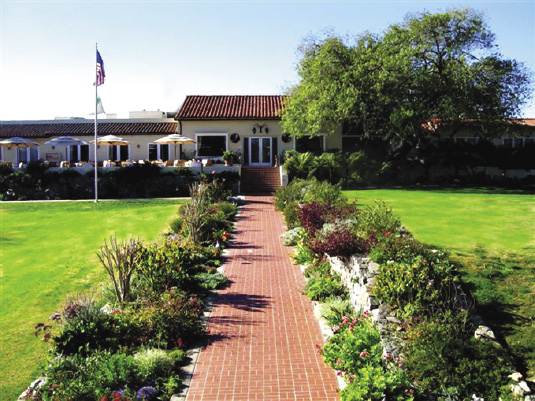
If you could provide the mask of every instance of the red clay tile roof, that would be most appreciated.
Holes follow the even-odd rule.
[[[187,96],[182,106],[175,116],[175,120],[281,120],[281,112],[284,106],[285,96]]]
[[[90,120],[82,120],[64,121],[53,120],[36,122],[26,121],[4,121],[0,122],[0,138],[7,138],[16,136],[30,138],[46,138],[58,136],[94,136],[94,122]],[[120,136],[123,135],[137,135],[154,134],[163,136],[177,132],[178,123],[173,121],[169,122],[149,122],[131,121],[127,122],[123,120],[121,121],[98,121],[98,136],[112,134]]]

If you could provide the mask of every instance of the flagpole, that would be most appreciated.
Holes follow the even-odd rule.
[[[96,42],[96,50],[95,57],[96,55],[95,70],[95,107],[94,130],[94,189],[95,197],[94,202],[97,203],[98,201],[98,170],[97,149],[97,144],[98,122],[97,124],[98,116],[98,102],[97,104],[98,96],[98,64],[97,66],[98,60],[98,45]]]

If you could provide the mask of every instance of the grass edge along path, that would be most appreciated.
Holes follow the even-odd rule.
[[[535,381],[535,196],[532,192],[502,191],[483,189],[394,190],[364,190],[344,191],[345,195],[361,207],[371,204],[376,200],[382,200],[396,212],[407,229],[420,241],[448,249],[462,264],[463,281],[477,300],[479,312],[516,359],[517,366],[531,382]]]
[[[99,284],[107,278],[105,272],[98,262],[96,254],[104,240],[115,234],[118,239],[126,239],[132,236],[148,242],[156,240],[176,213],[178,205],[177,200],[141,200],[137,201],[73,202],[46,202],[0,203],[0,333],[0,400],[13,400],[40,374],[49,346],[33,336],[33,328],[36,323],[46,321],[69,297],[99,289]]]

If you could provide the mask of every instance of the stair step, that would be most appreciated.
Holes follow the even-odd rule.
[[[249,192],[274,192],[277,188],[281,187],[281,181],[279,167],[242,167],[241,171],[240,186],[240,190],[242,193]]]

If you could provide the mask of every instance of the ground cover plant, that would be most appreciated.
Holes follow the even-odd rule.
[[[126,238],[134,232],[141,240],[150,241],[156,240],[177,209],[177,201],[151,201],[98,202],[18,203],[4,203],[0,204],[1,222],[0,259],[2,263],[2,279],[0,283],[1,302],[0,307],[1,348],[0,363],[0,399],[14,400],[40,372],[42,367],[38,362],[44,360],[48,346],[33,337],[33,328],[36,322],[46,321],[53,311],[58,309],[67,296],[87,291],[105,279],[107,273],[99,266],[96,253],[105,238],[116,235],[118,239]]]
[[[72,400],[89,401],[120,397],[125,400],[150,399],[169,400],[181,387],[180,367],[184,360],[186,348],[204,336],[205,328],[201,318],[208,291],[226,283],[226,277],[216,272],[215,267],[221,263],[221,251],[229,236],[194,241],[190,231],[177,233],[169,232],[158,242],[148,243],[132,236],[127,240],[118,240],[114,235],[105,241],[97,253],[102,269],[107,273],[108,280],[100,294],[77,296],[51,315],[48,320],[35,325],[35,334],[51,345],[48,360],[44,370],[45,381],[41,386],[28,388],[26,392],[29,398],[41,400]],[[215,212],[225,193],[214,180],[191,189],[191,199],[186,206],[213,210],[213,215],[225,220],[234,220],[238,208],[224,204]],[[205,213],[190,213],[202,220]],[[216,225],[220,222],[212,216],[211,222]],[[205,224],[195,223],[196,228]]]
[[[343,400],[420,399],[441,399],[462,400],[471,398],[474,393],[486,399],[512,399],[509,375],[512,369],[506,348],[496,348],[495,343],[473,338],[478,324],[473,314],[474,300],[465,290],[467,286],[461,279],[458,260],[440,247],[426,245],[413,237],[385,202],[373,202],[347,213],[342,212],[351,210],[345,198],[336,202],[338,213],[333,212],[333,205],[313,206],[314,201],[305,201],[304,194],[312,197],[318,184],[315,180],[308,182],[298,181],[299,190],[290,187],[288,195],[283,188],[276,193],[278,210],[286,211],[292,204],[297,213],[292,214],[293,228],[284,236],[286,243],[295,247],[297,263],[306,264],[305,276],[309,279],[304,291],[313,299],[328,302],[330,306],[324,315],[332,325],[334,334],[321,349],[323,357],[349,384],[341,393]],[[381,334],[396,338],[393,351],[381,355],[382,348],[378,330],[372,325],[359,326],[365,319],[356,312],[348,313],[344,305],[344,292],[339,292],[338,276],[331,271],[328,262],[323,260],[324,249],[314,248],[315,242],[327,233],[342,232],[357,238],[356,242],[366,245],[353,254],[367,255],[379,265],[378,274],[369,289],[377,300],[387,305],[397,318],[397,322],[381,329]],[[345,235],[340,236],[332,235],[329,239],[342,241],[338,247],[332,246],[329,250],[344,261],[349,255],[339,251],[348,240]]]
[[[405,226],[418,240],[450,249],[455,259],[461,262],[460,272],[463,281],[476,299],[478,311],[501,339],[505,342],[516,360],[517,366],[534,382],[535,376],[535,327],[533,320],[535,313],[535,250],[535,220],[533,206],[535,197],[532,192],[494,189],[397,190],[371,190],[343,191],[361,207],[372,204],[377,199],[384,201],[400,216]]]

